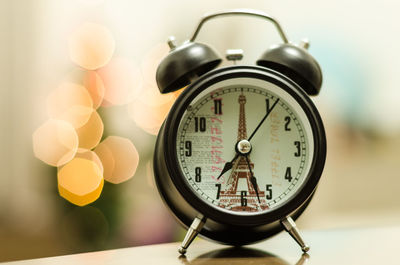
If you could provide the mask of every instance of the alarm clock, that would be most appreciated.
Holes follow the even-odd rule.
[[[306,253],[310,247],[304,242],[294,221],[301,215],[311,200],[323,170],[326,156],[326,139],[322,120],[310,97],[318,94],[322,83],[322,74],[318,62],[307,52],[308,42],[304,41],[297,45],[290,42],[276,19],[262,12],[251,10],[237,9],[206,15],[202,18],[190,40],[178,45],[172,36],[168,41],[171,50],[158,66],[156,80],[161,93],[169,93],[185,87],[171,109],[158,134],[154,155],[154,176],[159,193],[171,212],[188,231],[178,252],[184,254],[196,235],[225,244],[240,246],[264,240],[285,229]],[[226,59],[235,63],[230,66],[217,68],[223,59],[210,46],[195,41],[203,24],[211,19],[236,15],[257,17],[272,22],[284,42],[267,50],[254,65],[241,65],[236,63],[244,56],[242,50],[228,50]]]

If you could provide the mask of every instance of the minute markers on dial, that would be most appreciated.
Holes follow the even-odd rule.
[[[237,97],[241,92],[240,87],[235,88],[229,87],[218,92],[218,96],[211,97],[212,92],[201,97],[201,100],[193,101],[191,111],[187,111],[183,119],[178,134],[181,160],[181,166],[186,165],[190,170],[182,169],[188,183],[200,197],[215,206],[234,211],[226,202],[228,198],[224,195],[229,179],[225,178],[217,182],[219,175],[223,176],[235,167],[236,160],[232,160],[236,154],[229,143],[235,140],[232,136],[228,137],[232,129],[237,127],[237,112],[231,110],[236,108]],[[263,195],[259,194],[262,205],[270,207],[279,204],[292,194],[303,180],[303,174],[309,151],[303,151],[305,146],[309,150],[306,136],[303,130],[302,120],[297,115],[298,110],[289,105],[286,98],[276,94],[272,94],[267,90],[242,88],[248,100],[248,117],[261,112],[265,113],[265,98],[270,99],[269,115],[264,122],[275,126],[266,128],[264,123],[255,134],[260,135],[252,138],[256,152],[252,158],[258,164],[257,168],[253,174],[266,174],[262,179],[257,178],[257,187],[262,189]],[[240,191],[246,191],[247,207],[254,207],[258,201],[255,191],[251,182],[249,168],[243,166],[236,171],[248,171],[248,186],[243,178],[239,182],[236,195],[240,202]],[[278,174],[279,178],[273,180],[269,167],[271,162],[264,160],[260,165],[260,153],[265,155],[263,159],[271,155],[270,147],[279,148],[281,157],[285,159],[290,157],[291,161],[282,160]],[[222,149],[215,149],[212,144],[219,145],[219,141],[212,142],[206,138],[211,137],[212,131],[209,126],[217,125],[221,133],[218,138],[223,139]],[[217,164],[212,164],[209,151],[221,151],[222,158],[228,157],[230,161],[226,160]],[[195,117],[205,117],[207,121],[207,131],[200,133],[200,119],[198,119],[198,132],[195,132]],[[221,98],[225,108],[225,112],[219,116],[215,114],[215,98]],[[279,142],[272,144],[269,138],[271,128],[278,128]],[[296,147],[293,143],[297,140],[301,142],[301,153],[299,159],[293,160]],[[195,182],[195,167],[202,167],[201,182]],[[265,190],[267,184],[273,184],[273,198],[269,201],[266,195],[270,196],[269,191]],[[290,125],[291,131],[285,131],[285,116],[290,116]],[[185,145],[185,141],[192,141],[192,157],[185,156],[186,151],[190,154],[189,144]],[[291,174],[292,180],[285,179],[286,167],[291,167]],[[257,120],[249,118],[248,127],[255,127]],[[215,122],[211,124],[212,118],[215,117]],[[268,143],[266,149],[263,143]],[[257,211],[263,211],[260,207]],[[273,110],[272,105],[276,103]]]

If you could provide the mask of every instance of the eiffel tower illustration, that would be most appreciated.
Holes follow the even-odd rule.
[[[226,187],[224,191],[221,191],[220,198],[221,206],[234,211],[247,211],[252,212],[257,211],[260,209],[267,209],[265,197],[265,192],[258,190],[261,203],[258,203],[257,195],[250,181],[251,175],[248,165],[244,156],[239,156],[235,161],[228,179]],[[237,142],[247,138],[245,110],[246,98],[243,92],[239,95],[238,102],[240,105],[239,118]],[[247,183],[247,190],[238,191],[238,183],[240,179],[245,179]],[[254,172],[254,163],[252,163],[249,155],[248,157],[253,174]],[[242,199],[244,196],[245,200],[245,204]],[[245,194],[242,198],[242,194],[245,193]]]

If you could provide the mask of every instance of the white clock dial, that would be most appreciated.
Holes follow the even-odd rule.
[[[262,80],[247,78],[235,78],[222,81],[211,86],[200,93],[191,103],[183,115],[178,128],[176,147],[179,164],[186,181],[193,191],[203,200],[218,209],[244,215],[258,214],[280,206],[290,199],[302,185],[307,177],[311,164],[314,146],[311,127],[304,111],[296,100],[285,91],[274,84]],[[243,142],[245,147],[250,142],[251,150],[245,150],[243,155],[236,150],[237,143],[242,140],[250,140]],[[238,154],[239,154],[232,164],[232,168],[219,177],[226,163],[232,160]],[[265,120],[253,135],[252,135],[268,111],[270,112]]]

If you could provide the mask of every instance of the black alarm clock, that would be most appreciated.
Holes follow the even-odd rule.
[[[171,50],[158,67],[156,75],[157,83],[161,93],[169,93],[185,87],[171,109],[158,134],[154,156],[154,174],[159,193],[173,214],[188,231],[179,250],[182,255],[197,235],[221,243],[239,246],[263,240],[283,230],[287,230],[306,253],[309,249],[298,232],[294,222],[303,212],[311,200],[323,170],[326,156],[326,139],[323,124],[316,108],[309,97],[319,94],[322,81],[322,74],[318,63],[307,51],[308,43],[304,41],[297,45],[290,43],[277,20],[262,12],[239,9],[205,15],[200,22],[191,39],[178,46],[172,37],[168,42]],[[223,61],[212,48],[195,40],[203,24],[210,19],[230,15],[244,15],[266,19],[275,25],[283,41],[265,52],[255,65],[238,65],[216,68]],[[243,55],[241,50],[228,50],[226,60],[239,61]]]

